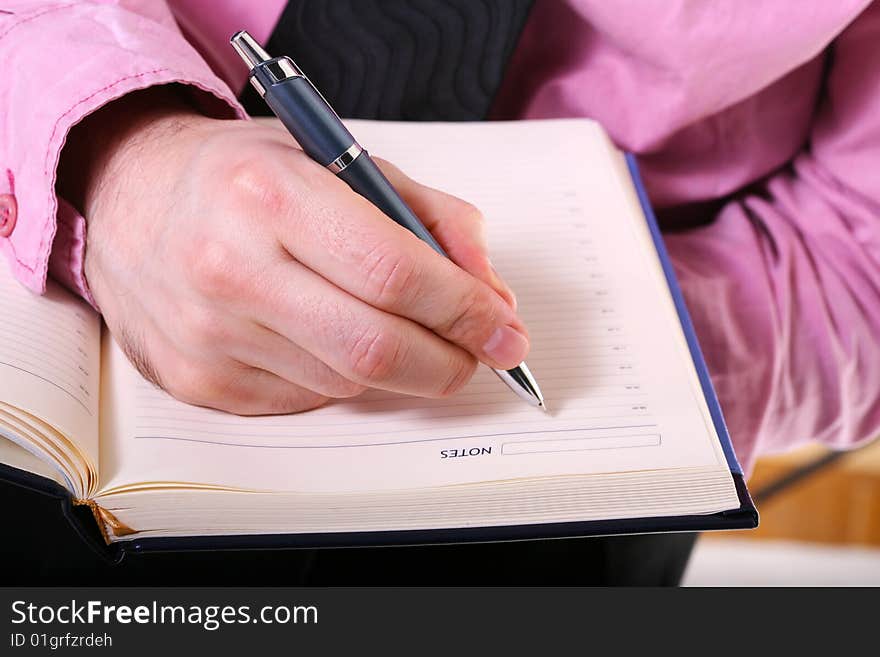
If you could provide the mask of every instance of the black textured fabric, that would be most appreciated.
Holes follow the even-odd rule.
[[[290,0],[266,46],[271,55],[290,55],[341,116],[385,120],[478,120],[485,119],[534,0]],[[248,84],[241,98],[247,110],[253,115],[267,115],[269,110]]]

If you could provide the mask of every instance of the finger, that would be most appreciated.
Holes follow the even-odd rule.
[[[422,326],[398,316],[381,311],[339,289],[299,263],[289,261],[279,265],[274,280],[278,281],[260,307],[257,320],[307,351],[339,373],[344,378],[365,386],[427,397],[442,397],[459,389],[471,378],[477,362],[464,350],[442,339]]]
[[[225,371],[217,372],[214,368],[201,372],[199,401],[189,402],[241,415],[267,415],[297,413],[319,407],[328,401],[327,397],[285,380],[267,371],[237,363],[227,364]]]
[[[197,361],[172,352],[167,355],[161,369],[162,387],[178,400],[194,405],[207,407],[241,415],[264,415],[294,413],[312,409],[322,405],[330,398],[290,382],[270,372],[248,366],[231,359],[219,358],[208,361]]]
[[[285,380],[328,397],[335,398],[345,398],[357,395],[366,390],[364,386],[347,379],[308,352],[273,330],[261,325],[251,324],[246,333],[229,348],[229,355],[235,359],[250,366],[270,372]]]
[[[467,350],[477,358],[495,368],[509,369],[521,363],[528,351],[527,331],[513,309],[489,286],[438,254],[408,231],[390,220],[366,200],[350,191],[344,183],[329,175],[321,177],[315,176],[311,184],[292,193],[298,201],[278,223],[278,239],[292,256],[339,287],[374,307],[412,320]],[[327,199],[334,199],[333,205],[327,205]]]
[[[516,298],[511,288],[500,276],[490,261],[483,215],[475,206],[457,197],[419,183],[405,174],[393,164],[380,158],[374,158],[377,164],[422,222],[438,240],[454,262],[467,271],[490,286],[509,304],[516,310]]]
[[[230,358],[217,354],[206,357],[197,357],[180,352],[171,341],[147,321],[140,331],[122,328],[113,334],[121,348],[138,370],[155,384],[180,401],[243,415],[294,413],[318,407],[327,401],[328,397],[285,380],[272,373],[245,365]]]

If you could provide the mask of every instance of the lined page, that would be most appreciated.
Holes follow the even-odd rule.
[[[64,475],[61,471],[30,451],[4,436],[4,428],[0,422],[0,463],[53,480],[63,486],[72,487],[73,485]]]
[[[139,378],[110,340],[105,347],[104,360],[109,391],[101,466],[107,488],[133,482],[180,481],[266,490],[325,491],[377,490],[549,475],[720,466],[723,459],[665,282],[620,154],[612,150],[602,131],[593,122],[582,120],[503,124],[384,124],[351,121],[352,129],[369,151],[395,162],[415,178],[477,203],[486,216],[493,263],[517,294],[521,314],[530,331],[532,349],[527,361],[545,395],[552,414],[546,415],[522,402],[485,366],[465,389],[447,400],[425,400],[375,390],[301,415],[267,418],[243,418],[180,404]]]
[[[24,411],[41,419],[72,441],[94,467],[98,465],[100,319],[88,305],[49,279],[45,296],[34,295],[17,282],[5,266],[0,266],[0,401],[10,408]]]

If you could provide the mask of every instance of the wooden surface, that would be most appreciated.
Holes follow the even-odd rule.
[[[737,538],[798,540],[808,542],[880,546],[880,440],[870,445],[847,454],[829,466],[762,503],[758,503],[761,520],[760,528],[750,532],[729,532]],[[747,485],[754,496],[764,487],[800,467],[829,452],[816,444],[785,455],[771,456],[760,459]]]

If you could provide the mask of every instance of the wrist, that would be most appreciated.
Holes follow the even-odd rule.
[[[86,118],[71,131],[62,152],[58,170],[57,191],[87,219],[91,216],[100,194],[113,187],[113,182],[127,180],[126,169],[167,136],[212,120],[196,112],[174,86],[168,85],[134,92],[112,102]]]

